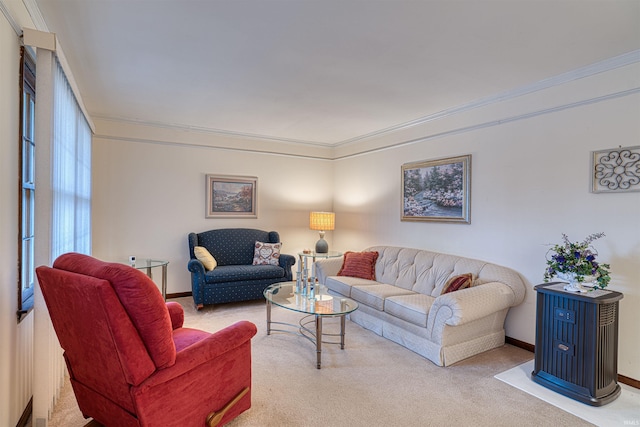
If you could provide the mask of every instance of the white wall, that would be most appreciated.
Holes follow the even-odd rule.
[[[18,355],[15,350],[18,346],[18,325],[16,321],[17,301],[16,297],[18,232],[18,201],[17,184],[18,166],[19,80],[20,45],[18,37],[4,15],[0,13],[0,153],[0,223],[0,344],[0,397],[0,425],[5,426],[16,425],[24,409],[22,405],[23,391],[30,396],[31,390],[24,390],[20,386],[16,367],[20,365],[16,359]]]
[[[218,228],[244,227],[279,231],[283,245],[283,253],[295,254],[305,248],[314,246],[319,233],[308,229],[309,210],[332,210],[332,165],[328,160],[229,150],[191,144],[199,135],[181,133],[175,136],[176,143],[163,143],[153,140],[143,141],[144,137],[131,140],[98,136],[93,139],[93,255],[103,259],[124,260],[131,255],[169,260],[168,273],[168,293],[191,292],[190,275],[187,269],[188,255],[187,236],[189,232],[198,232]],[[258,176],[258,219],[205,219],[205,178],[206,174]],[[117,123],[97,120],[98,135],[113,135],[121,131]],[[331,245],[331,233],[326,234]],[[159,283],[159,274],[153,277]]]
[[[524,276],[530,286],[525,302],[509,312],[506,324],[507,336],[534,344],[535,328],[535,294],[533,286],[542,282],[547,244],[560,242],[562,233],[568,234],[572,241],[580,241],[593,232],[606,232],[606,238],[594,242],[601,261],[611,263],[612,277],[610,288],[626,294],[620,304],[619,374],[640,379],[640,332],[640,193],[596,194],[590,192],[591,151],[640,144],[640,97],[639,93],[538,115],[534,112],[588,100],[608,94],[640,87],[640,67],[636,64],[471,112],[428,124],[420,129],[410,129],[406,141],[422,133],[422,141],[365,155],[350,157],[335,162],[334,206],[340,224],[334,234],[337,249],[357,250],[376,243],[423,248],[487,260],[513,268]],[[471,224],[400,222],[400,187],[401,165],[409,162],[455,156],[472,154],[472,187]],[[533,117],[466,131],[462,129],[514,117],[533,113]],[[385,143],[403,142],[392,134]]]

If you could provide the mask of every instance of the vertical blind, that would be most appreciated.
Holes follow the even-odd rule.
[[[53,113],[52,164],[52,221],[51,260],[68,251],[91,254],[91,128],[78,104],[60,64],[57,60],[54,75]]]
[[[68,81],[72,78],[61,50],[53,34],[26,28],[22,32],[25,45],[36,47],[38,101],[36,105],[35,132],[37,151],[35,156],[36,170],[35,178],[37,190],[35,202],[36,206],[35,225],[35,265],[50,265],[61,254],[72,251],[90,254],[91,250],[91,140],[92,134],[90,118],[85,115],[81,100],[75,86]],[[61,349],[51,323],[42,293],[37,285],[34,292],[33,357],[33,406],[32,417],[35,425],[46,425],[64,380],[65,365]]]
[[[51,262],[60,255],[71,251],[90,254],[91,250],[91,132],[88,122],[79,106],[62,68],[56,58],[49,75],[51,82],[50,112],[52,120],[50,127],[50,173],[44,177],[39,188],[50,188],[50,218],[42,218],[50,223],[49,236],[39,235],[36,241],[45,246],[45,242],[50,235],[48,252]],[[47,421],[43,418],[50,415],[64,382],[65,365],[61,349],[47,312],[42,309],[45,302],[36,297],[36,315],[34,329],[34,366],[33,416],[36,424]],[[49,206],[36,204],[38,210],[46,212]],[[47,140],[46,135],[41,135],[41,143],[45,144]],[[46,155],[47,151],[40,147],[39,155]],[[39,98],[39,102],[46,102],[50,99],[46,97]],[[37,78],[42,77],[42,71]]]

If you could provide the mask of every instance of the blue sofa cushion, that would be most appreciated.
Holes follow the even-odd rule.
[[[271,265],[230,265],[226,266],[218,266],[213,270],[206,272],[205,277],[206,283],[217,283],[239,281],[250,280],[273,279],[285,277],[285,271],[282,267]]]

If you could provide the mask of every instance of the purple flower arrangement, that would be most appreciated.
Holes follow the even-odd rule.
[[[598,287],[604,289],[610,281],[609,264],[600,263],[596,262],[597,252],[590,244],[594,241],[606,235],[603,233],[596,233],[589,235],[586,239],[581,242],[571,242],[566,234],[562,234],[563,243],[552,246],[547,253],[547,266],[544,276],[544,281],[547,282],[559,273],[574,273],[578,282],[583,282],[586,276],[594,276]],[[548,252],[554,252],[550,257]]]

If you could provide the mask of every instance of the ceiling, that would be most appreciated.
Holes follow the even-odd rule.
[[[636,0],[147,0],[35,0],[49,30],[57,34],[90,116],[167,124],[301,142],[334,145],[495,94],[515,89],[640,48],[640,1]]]

